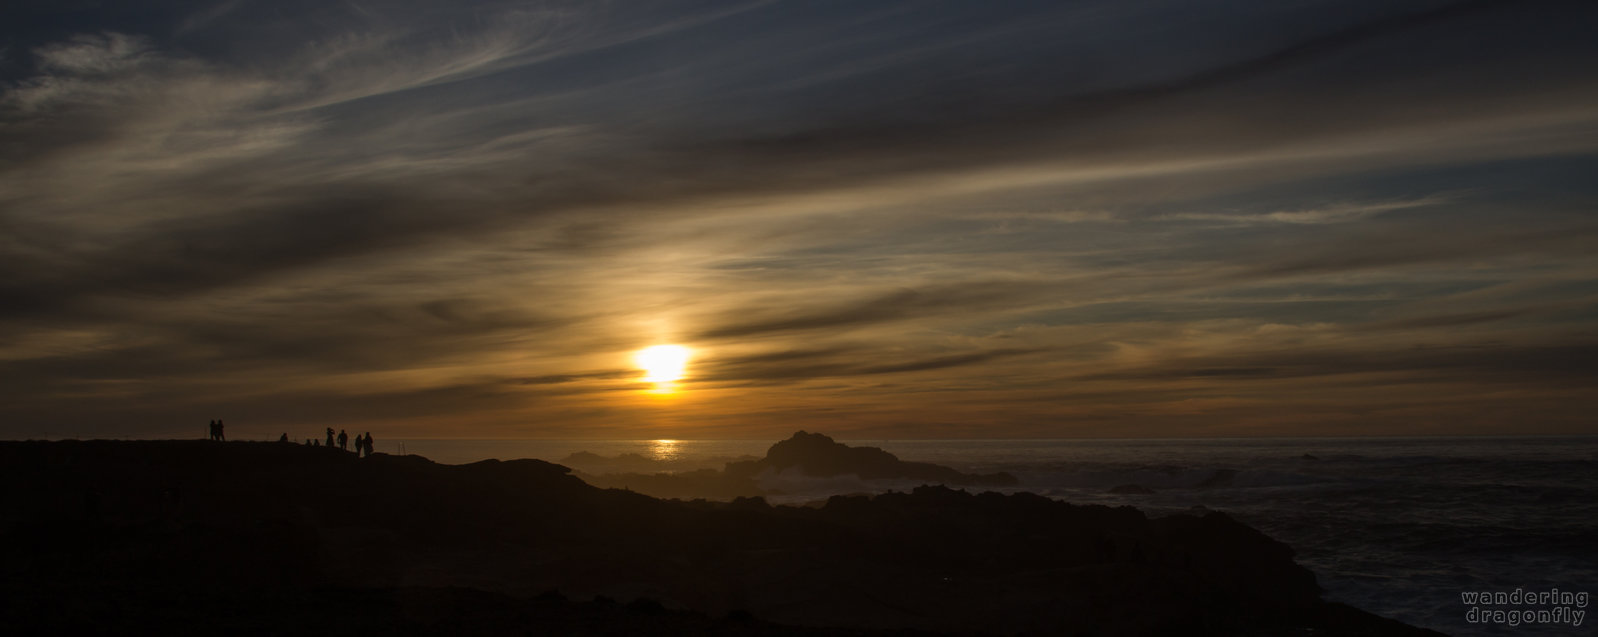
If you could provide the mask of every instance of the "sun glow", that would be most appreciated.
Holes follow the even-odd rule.
[[[656,345],[640,351],[635,356],[636,365],[645,371],[644,381],[662,384],[670,383],[682,379],[685,375],[687,363],[690,357],[689,349],[680,345]]]
[[[658,461],[665,461],[676,460],[680,453],[678,447],[678,441],[667,439],[656,440],[650,441],[649,446],[650,457]]]

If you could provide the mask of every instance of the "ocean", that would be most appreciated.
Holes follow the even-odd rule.
[[[1298,562],[1315,572],[1328,598],[1415,625],[1458,636],[1598,634],[1598,619],[1585,619],[1588,595],[1598,591],[1598,437],[1435,437],[1427,438],[1323,438],[1143,440],[841,440],[853,446],[878,446],[906,460],[933,462],[969,472],[1010,471],[1022,484],[1006,491],[1028,491],[1079,504],[1130,505],[1156,516],[1201,509],[1220,510],[1295,548]],[[637,453],[626,470],[679,471],[719,467],[728,460],[761,456],[774,441],[405,440],[383,442],[380,451],[403,450],[449,464],[488,459],[537,458],[556,462],[579,450],[610,458]],[[775,503],[805,503],[836,494],[911,489],[916,483],[779,476],[761,484],[785,494],[769,498]],[[1503,604],[1464,600],[1479,593],[1508,594]],[[1112,487],[1140,485],[1146,493],[1112,493]],[[1523,603],[1528,594],[1548,594],[1536,606]]]

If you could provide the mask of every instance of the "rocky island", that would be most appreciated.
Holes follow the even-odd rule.
[[[772,507],[762,499],[673,501],[585,484],[563,466],[531,459],[442,466],[417,456],[356,456],[326,448],[283,443],[172,441],[0,442],[4,587],[0,621],[18,634],[451,634],[468,635],[597,634],[862,635],[868,634],[1117,635],[1435,635],[1323,599],[1312,573],[1293,562],[1291,549],[1220,513],[1150,518],[1134,508],[1072,505],[1029,494],[974,493],[939,485],[874,496],[839,496],[813,507]],[[832,440],[806,433],[749,467],[729,467],[725,474],[809,464],[805,450],[839,451]],[[851,461],[817,471],[892,470],[939,478],[974,478],[864,452],[844,451]]]
[[[662,498],[692,499],[699,498],[719,499],[786,495],[773,481],[784,478],[831,478],[845,476],[868,481],[888,480],[961,487],[1012,487],[1019,481],[1008,473],[970,474],[935,464],[904,461],[878,447],[855,447],[842,444],[823,434],[799,431],[788,439],[773,444],[763,458],[728,462],[722,470],[706,469],[683,472],[603,472],[602,468],[619,466],[644,467],[651,461],[635,454],[606,458],[585,452],[573,454],[564,460],[591,471],[577,474],[585,481],[596,486],[627,489]]]

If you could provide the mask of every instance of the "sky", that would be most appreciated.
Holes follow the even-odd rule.
[[[222,417],[232,438],[316,437],[329,425],[396,438],[781,438],[801,428],[849,439],[1554,434],[1598,431],[1598,5],[1588,1],[1104,0],[1033,2],[435,2],[10,0],[0,14],[0,438],[203,437],[202,423]],[[634,353],[664,343],[689,348],[684,378],[665,387],[645,381]]]

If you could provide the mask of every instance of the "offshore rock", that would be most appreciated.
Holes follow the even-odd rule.
[[[989,474],[967,474],[951,468],[929,463],[902,461],[892,454],[877,447],[850,447],[822,434],[799,431],[788,439],[774,444],[762,460],[728,464],[727,473],[734,475],[754,475],[771,468],[780,471],[796,468],[806,475],[816,477],[830,477],[842,475],[854,475],[866,480],[893,479],[919,480],[927,483],[960,486],[1013,486],[1019,483],[1014,476],[1004,472]]]

